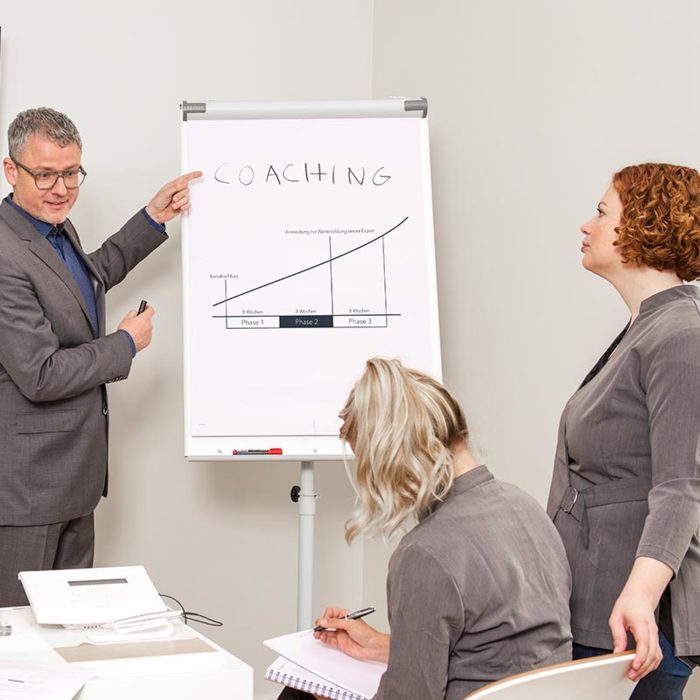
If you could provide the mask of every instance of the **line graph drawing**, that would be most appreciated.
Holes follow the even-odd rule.
[[[223,298],[211,305],[221,313],[213,313],[212,318],[225,320],[226,330],[302,328],[387,328],[391,317],[399,317],[401,313],[389,312],[385,238],[406,223],[409,217],[405,217],[396,224],[376,237],[339,254],[334,254],[332,237],[328,236],[328,258],[299,270],[233,294],[229,294],[229,282],[223,279]],[[296,303],[284,310],[279,309],[297,297],[307,301]],[[269,289],[286,283],[284,298],[278,288]]]

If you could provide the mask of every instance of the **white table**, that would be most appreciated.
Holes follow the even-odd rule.
[[[168,640],[122,644],[105,647],[83,644],[87,634],[83,631],[67,630],[59,626],[37,625],[30,607],[0,608],[0,613],[14,628],[10,637],[0,637],[0,659],[55,665],[69,663],[94,670],[96,676],[75,696],[76,700],[152,700],[156,698],[171,700],[190,700],[195,697],[210,700],[253,700],[253,669],[182,622],[175,623],[175,634]],[[111,658],[94,659],[95,655]]]

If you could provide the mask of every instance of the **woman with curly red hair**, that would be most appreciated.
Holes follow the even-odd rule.
[[[678,699],[700,657],[700,338],[700,294],[695,286],[683,284],[700,278],[700,176],[695,169],[674,165],[650,163],[627,167],[616,173],[593,218],[581,227],[583,267],[612,283],[630,310],[631,320],[595,365],[567,405],[562,416],[548,510],[564,542],[573,576],[571,607],[575,659],[619,650],[635,644],[637,652],[629,677],[639,682],[631,698]]]

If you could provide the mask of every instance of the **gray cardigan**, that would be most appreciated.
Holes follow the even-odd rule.
[[[563,540],[572,570],[573,588],[571,607],[573,639],[583,645],[611,649],[613,644],[607,621],[614,603],[626,581],[636,556],[650,557],[666,563],[675,573],[670,585],[676,653],[680,656],[700,655],[700,457],[700,295],[696,287],[689,285],[670,288],[643,301],[639,314],[599,373],[573,395],[562,416],[548,510]]]
[[[375,700],[461,700],[470,692],[491,681],[540,666],[570,660],[571,650],[568,603],[570,591],[570,574],[562,544],[541,506],[517,487],[497,481],[484,465],[458,477],[444,501],[403,538],[390,560],[387,585],[391,639],[389,666],[382,680]]]

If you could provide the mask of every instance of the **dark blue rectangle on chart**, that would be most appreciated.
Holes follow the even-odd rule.
[[[329,315],[313,315],[311,316],[279,316],[279,328],[333,328],[333,316]]]

